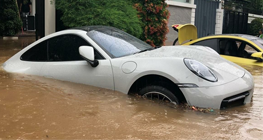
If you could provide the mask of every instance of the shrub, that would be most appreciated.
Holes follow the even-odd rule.
[[[0,35],[1,36],[5,35],[6,36],[12,36],[16,34],[20,29],[21,31],[22,22],[19,16],[18,8],[16,2],[16,0],[0,0]]]
[[[138,16],[141,20],[143,24],[141,25],[143,30],[143,34],[140,38],[145,41],[149,44],[153,46],[159,46],[164,45],[164,43],[166,39],[166,34],[168,33],[169,29],[167,25],[168,22],[167,22],[170,15],[169,11],[166,9],[167,5],[164,0],[131,0],[134,4],[134,6],[139,12]]]
[[[137,37],[141,36],[142,32],[141,25],[141,23],[137,16],[137,10],[132,7],[132,3],[126,0],[57,0],[56,3],[56,8],[62,12],[63,14],[61,18],[62,21],[64,25],[70,28],[80,26],[99,25],[103,25],[112,26],[118,28],[127,32]]]
[[[249,27],[249,34],[254,35],[258,35],[259,31],[259,29],[262,29],[263,27],[262,28],[263,19],[257,18],[253,20],[252,21]]]

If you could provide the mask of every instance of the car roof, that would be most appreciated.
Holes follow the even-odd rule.
[[[210,35],[215,37],[218,36],[227,36],[225,37],[230,36],[241,37],[247,39],[251,41],[261,39],[259,37],[245,34],[220,34],[216,35]]]
[[[108,26],[99,25],[95,25],[93,26],[85,26],[72,28],[70,29],[75,29],[82,30],[88,32],[94,30],[99,30],[108,31],[106,30],[115,31],[120,31],[120,30],[114,27]]]

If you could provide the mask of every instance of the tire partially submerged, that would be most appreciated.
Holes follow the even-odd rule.
[[[143,88],[139,91],[139,95],[140,95],[145,98],[152,100],[162,101],[165,102],[169,102],[175,105],[179,104],[179,101],[175,95],[169,90],[163,87],[154,85],[150,85],[152,86],[147,86]]]

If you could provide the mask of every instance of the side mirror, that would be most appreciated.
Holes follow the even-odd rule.
[[[254,58],[255,58],[259,61],[262,62],[263,60],[263,53],[261,52],[258,52],[254,53],[250,56]]]
[[[79,54],[93,67],[99,66],[97,65],[99,64],[98,60],[95,60],[94,50],[93,47],[89,46],[80,46],[79,49]]]

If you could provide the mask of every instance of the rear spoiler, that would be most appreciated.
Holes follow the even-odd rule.
[[[177,40],[178,40],[178,41],[180,45],[186,41],[193,40],[194,40],[198,38],[197,34],[197,30],[196,26],[195,26],[191,24],[175,24],[171,26],[173,27],[172,28],[176,31],[178,32],[178,39],[175,40],[174,44],[175,44]]]

